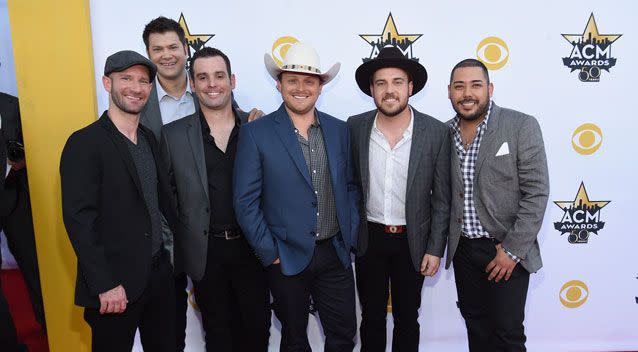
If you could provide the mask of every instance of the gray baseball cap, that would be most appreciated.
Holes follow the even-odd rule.
[[[123,50],[110,55],[106,60],[104,70],[104,75],[107,76],[111,73],[116,72],[120,72],[135,65],[144,65],[149,69],[150,81],[152,82],[155,78],[157,68],[152,62],[142,55],[132,50]]]

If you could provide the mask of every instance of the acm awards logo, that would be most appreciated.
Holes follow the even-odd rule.
[[[405,56],[418,62],[418,58],[414,57],[412,48],[412,44],[424,34],[401,34],[399,33],[391,13],[389,13],[382,31],[380,34],[360,34],[359,36],[369,44],[372,46],[369,57],[363,58],[364,63],[377,57],[379,51],[385,47],[392,46],[397,47]]]
[[[215,34],[192,34],[190,31],[184,15],[180,13],[179,21],[178,22],[184,31],[187,44],[188,53],[187,64],[189,65],[193,54],[197,51],[203,48],[205,45]]]
[[[570,56],[563,58],[563,64],[572,71],[580,70],[578,77],[581,82],[599,82],[602,70],[609,72],[611,67],[615,66],[617,59],[611,56],[611,45],[623,35],[621,34],[600,34],[593,13],[592,13],[582,34],[561,34],[572,46]]]
[[[592,123],[585,123],[576,128],[572,136],[571,143],[574,150],[581,155],[590,155],[596,152],[601,147],[603,140],[603,134],[601,128]]]
[[[491,36],[483,39],[478,45],[476,51],[476,58],[480,61],[490,70],[496,70],[500,69],[506,65],[509,59],[509,49],[505,41],[498,37]]]
[[[577,308],[581,306],[586,302],[589,297],[589,290],[587,286],[583,281],[577,280],[572,280],[565,283],[561,288],[559,292],[559,299],[562,305],[568,308]]]
[[[590,200],[583,182],[582,181],[579,188],[574,201],[554,201],[554,203],[564,211],[563,215],[560,221],[554,223],[555,229],[563,234],[568,234],[567,238],[569,243],[574,244],[586,244],[591,234],[598,235],[598,231],[603,230],[605,223],[601,219],[601,209],[611,202],[609,201],[596,201]]]

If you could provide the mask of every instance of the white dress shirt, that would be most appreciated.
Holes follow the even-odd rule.
[[[409,124],[401,138],[392,149],[383,134],[377,127],[377,116],[374,121],[370,137],[369,150],[369,185],[367,201],[367,221],[388,225],[406,225],[405,206],[409,160],[410,156],[414,117],[412,109],[410,108],[411,115]]]
[[[184,93],[181,97],[175,97],[168,94],[161,85],[158,78],[156,78],[156,84],[160,111],[163,125],[164,125],[181,118],[195,113],[195,108],[188,75],[187,73],[187,78],[186,89]]]

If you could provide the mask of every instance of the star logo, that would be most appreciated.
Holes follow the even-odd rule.
[[[191,34],[184,16],[183,13],[180,13],[180,17],[178,23],[183,28],[187,42],[188,46],[188,57],[190,60],[191,56],[191,48],[195,52],[199,50],[204,47],[204,45],[216,34]]]
[[[563,64],[572,71],[580,70],[578,77],[583,82],[599,82],[602,70],[609,72],[612,67],[616,65],[616,58],[611,57],[611,45],[621,37],[621,34],[601,34],[598,29],[593,13],[592,12],[586,26],[582,34],[562,34],[563,38],[569,42],[572,46],[572,51],[568,57],[563,58]]]
[[[363,58],[364,62],[375,59],[381,49],[387,46],[394,46],[400,49],[406,57],[418,61],[418,58],[413,57],[412,48],[412,44],[422,36],[422,34],[399,34],[397,27],[391,13],[389,13],[384,27],[381,34],[360,34],[359,36],[373,47],[370,56],[367,58]]]
[[[553,201],[557,206],[564,210],[573,209],[580,207],[587,209],[601,209],[611,201],[591,201],[588,196],[585,186],[583,182],[581,182],[579,189],[574,200],[575,201]]]
[[[563,37],[568,41],[573,44],[581,43],[585,42],[598,44],[602,44],[604,43],[608,45],[614,42],[623,35],[619,34],[600,34],[593,13],[591,13],[590,17],[583,33],[581,34],[562,34]]]
[[[563,215],[560,221],[554,223],[554,228],[562,234],[569,233],[568,242],[572,244],[582,244],[587,243],[591,233],[598,235],[598,232],[604,228],[605,222],[601,221],[601,209],[608,205],[610,201],[599,201],[590,200],[583,182],[582,181],[579,188],[574,201],[553,201],[557,206],[564,211]]]

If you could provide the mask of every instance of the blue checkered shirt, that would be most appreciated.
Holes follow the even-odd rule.
[[[482,138],[488,126],[489,118],[491,111],[492,103],[490,100],[488,110],[484,119],[477,127],[477,131],[473,140],[466,149],[462,141],[460,127],[459,128],[460,117],[457,115],[451,123],[454,139],[456,152],[459,158],[464,187],[464,201],[463,214],[462,235],[470,239],[483,238],[492,238],[492,236],[482,227],[474,204],[473,189],[476,163]],[[520,259],[504,248],[506,253],[515,261],[519,263]]]

